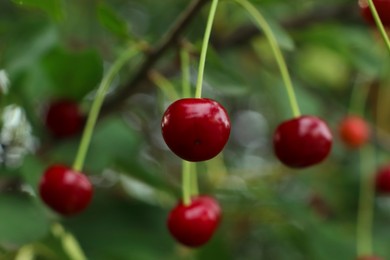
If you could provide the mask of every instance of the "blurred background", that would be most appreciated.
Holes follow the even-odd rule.
[[[334,134],[334,143],[331,154],[324,163],[302,170],[285,168],[275,157],[272,148],[272,133],[279,123],[292,117],[283,81],[267,40],[253,25],[247,13],[233,1],[221,1],[216,14],[206,65],[203,96],[218,100],[228,111],[233,126],[230,139],[222,154],[211,160],[197,164],[201,193],[216,196],[223,209],[223,220],[212,240],[205,246],[195,250],[182,247],[171,238],[166,227],[167,214],[181,196],[181,161],[166,146],[161,136],[160,123],[163,112],[173,100],[149,79],[151,69],[169,80],[177,92],[181,92],[180,47],[182,42],[191,49],[191,84],[195,87],[199,53],[209,7],[206,1],[174,41],[158,57],[150,58],[148,50],[153,51],[191,1],[117,0],[1,0],[0,5],[0,143],[0,259],[80,259],[109,260],[190,259],[343,260],[356,258],[356,217],[358,205],[360,164],[359,152],[345,147],[338,138],[338,125],[351,109],[351,94],[356,93],[361,96],[360,111],[365,105],[366,120],[380,133],[370,140],[376,149],[376,157],[364,171],[374,174],[377,166],[388,163],[390,144],[390,102],[377,102],[379,96],[385,100],[390,96],[390,57],[377,31],[362,19],[357,0],[295,0],[251,0],[267,18],[284,53],[293,81],[302,113],[315,115],[326,119]],[[45,125],[45,113],[53,100],[72,99],[87,113],[99,82],[120,51],[139,43],[145,44],[145,54],[141,52],[123,68],[110,89],[92,140],[84,170],[90,177],[95,189],[94,198],[89,208],[79,215],[67,219],[55,214],[44,205],[37,194],[38,183],[46,167],[59,162],[71,165],[76,155],[81,133],[64,139],[53,136]],[[390,258],[390,200],[385,196],[376,196],[374,206],[374,251],[385,259]],[[133,84],[146,60],[153,60],[153,65]]]

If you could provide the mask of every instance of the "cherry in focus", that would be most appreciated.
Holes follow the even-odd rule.
[[[230,133],[230,120],[224,107],[214,100],[203,98],[186,98],[175,101],[168,107],[163,116],[161,125],[163,138],[168,146],[176,155],[185,160],[195,162],[208,160],[219,154],[227,143]]]
[[[326,123],[318,117],[312,116],[301,116],[281,123],[274,132],[273,143],[275,155],[284,164],[292,168],[302,168],[314,165],[319,163],[325,159],[331,151],[332,143],[332,135],[330,130]]]
[[[221,208],[216,200],[207,196],[199,196],[192,199],[191,203],[187,206],[180,202],[171,211],[168,218],[167,223],[168,228],[172,236],[180,243],[189,247],[198,247],[203,245],[210,240],[219,224],[221,217]]]

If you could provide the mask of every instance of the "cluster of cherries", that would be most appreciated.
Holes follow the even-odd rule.
[[[229,139],[230,131],[230,120],[224,107],[214,100],[203,98],[184,98],[176,101],[169,106],[163,116],[161,125],[163,138],[171,151],[184,160],[198,162],[211,159],[221,152]],[[326,123],[318,117],[305,115],[282,122],[275,130],[273,138],[273,146],[276,157],[285,165],[292,168],[304,168],[320,163],[329,155],[332,145],[332,134]],[[174,238],[182,244],[191,247],[198,247],[206,243],[213,235],[221,220],[221,208],[216,199],[206,195],[200,195],[191,198],[188,206],[181,200],[170,212],[167,222],[168,229]],[[42,177],[39,188],[41,198],[53,210],[65,216],[71,216],[84,210],[89,204],[92,198],[93,188],[88,178],[84,174],[64,165],[52,165],[45,172]],[[59,100],[49,105],[46,117],[46,126],[56,138],[65,138],[79,134],[84,125],[85,117],[75,102],[67,100]],[[367,124],[362,118],[355,116],[347,116],[341,123],[339,129],[340,138],[349,147],[353,149],[359,148],[369,140],[369,128]],[[390,166],[385,166],[379,170],[376,180],[376,190],[380,193],[390,193]],[[381,18],[385,25],[390,24],[390,18],[385,16],[390,8],[390,1],[382,0],[374,0]],[[360,4],[362,14],[368,21],[373,22],[372,16],[366,4]],[[359,260],[380,260],[375,257],[363,257]]]

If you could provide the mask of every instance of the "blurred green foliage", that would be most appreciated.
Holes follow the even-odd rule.
[[[249,16],[230,0],[220,1],[206,64],[204,96],[219,100],[227,109],[232,119],[233,131],[223,155],[198,165],[201,192],[216,195],[224,211],[222,224],[210,243],[196,250],[181,247],[169,236],[165,223],[168,212],[180,197],[180,160],[169,151],[162,140],[160,132],[161,115],[171,100],[151,83],[144,83],[134,89],[119,110],[103,116],[97,126],[84,168],[96,187],[92,206],[80,215],[66,219],[56,215],[45,207],[37,195],[37,185],[45,167],[54,162],[73,163],[80,137],[75,137],[64,141],[53,139],[43,125],[45,107],[53,98],[68,97],[79,101],[84,110],[88,112],[94,92],[107,68],[124,48],[142,41],[153,48],[191,1],[117,0],[16,0],[0,2],[0,69],[6,69],[11,83],[9,94],[1,96],[1,109],[9,104],[17,104],[25,110],[39,144],[37,151],[25,156],[22,164],[17,167],[0,166],[0,259],[80,259],[78,252],[93,260],[217,259],[316,260],[343,260],[355,258],[356,217],[359,181],[359,154],[344,147],[337,136],[337,124],[348,111],[352,89],[370,87],[366,113],[370,122],[378,112],[384,113],[377,125],[386,132],[390,131],[390,118],[385,107],[375,107],[378,87],[386,88],[389,81],[390,60],[377,32],[360,18],[357,0],[326,1],[310,0],[285,1],[281,0],[251,1],[262,11],[269,22],[284,53],[293,79],[302,113],[325,117],[335,133],[333,152],[330,157],[320,165],[304,170],[292,170],[279,165],[272,152],[272,132],[277,124],[292,116],[281,77],[268,43],[262,34],[245,35],[246,30],[253,30]],[[377,198],[375,202],[374,249],[378,255],[390,258],[390,206],[388,198]],[[208,9],[207,4],[182,35],[192,45],[191,78],[194,87],[199,50]],[[179,45],[173,45],[153,68],[165,73],[179,92],[181,75],[178,60]],[[109,96],[113,95],[130,80],[144,59],[141,54],[123,69],[115,81]],[[378,141],[376,163],[381,164],[388,160],[386,134]],[[331,12],[327,9],[349,11]]]

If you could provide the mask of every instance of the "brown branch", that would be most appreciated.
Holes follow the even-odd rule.
[[[156,46],[148,51],[147,55],[132,79],[124,86],[115,93],[112,97],[107,99],[102,109],[102,116],[120,108],[122,104],[131,94],[136,92],[136,88],[144,81],[147,80],[147,76],[148,72],[171,46],[177,41],[181,34],[199,12],[205,4],[211,0],[193,0],[178,18],[169,31],[165,35],[156,45]]]

